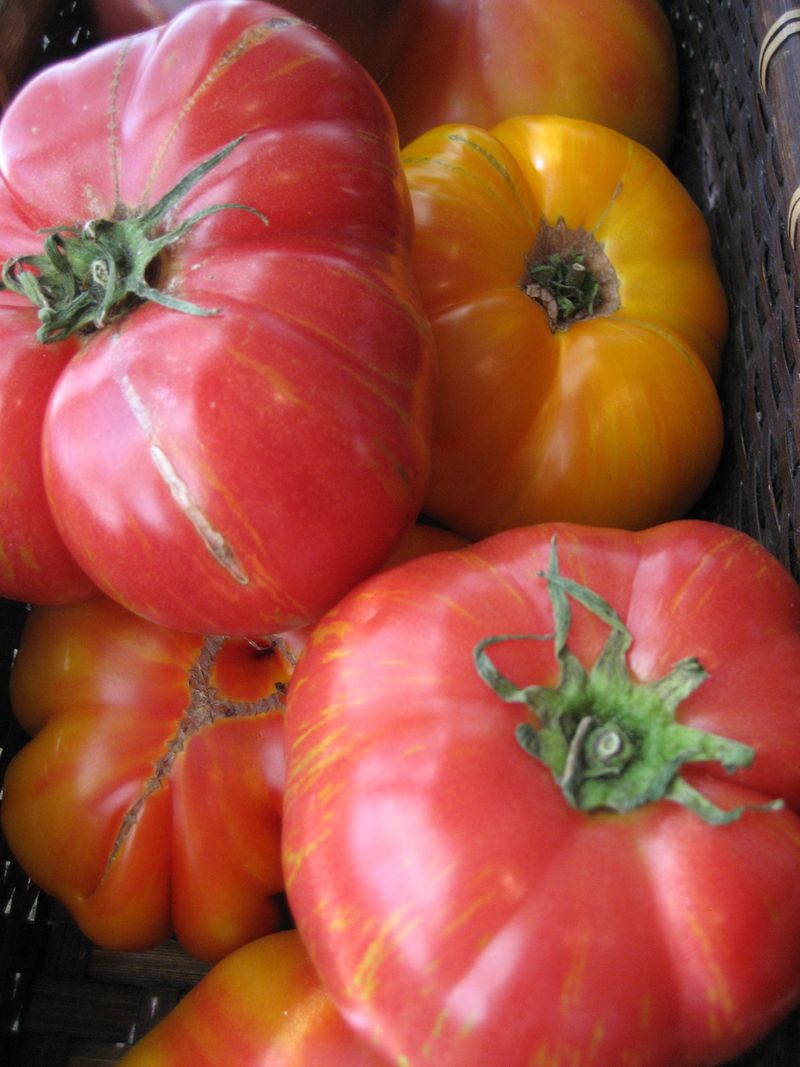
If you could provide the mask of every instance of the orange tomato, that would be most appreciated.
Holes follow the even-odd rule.
[[[283,776],[283,695],[293,670],[294,656],[280,641],[206,638],[161,627],[134,615],[103,595],[76,605],[32,608],[25,625],[11,680],[12,709],[25,729],[36,736],[13,758],[5,777],[2,814],[4,835],[21,866],[43,890],[63,902],[88,937],[103,947],[124,951],[152,947],[174,931],[186,949],[199,958],[214,961],[245,942],[279,928],[284,918],[277,896],[284,887],[279,853]]]
[[[174,932],[189,953],[212,962],[252,939],[274,931],[284,920],[280,839],[284,779],[283,702],[296,662],[308,642],[309,628],[262,639],[206,637],[161,627],[133,614],[100,593],[80,604],[32,607],[27,618],[11,677],[11,704],[21,725],[33,738],[10,763],[4,782],[2,825],[9,845],[23,869],[44,890],[61,901],[90,939],[110,949],[131,950],[153,946]],[[432,552],[463,547],[463,538],[433,526],[415,523],[399,541],[386,566]]]
[[[473,540],[509,527],[554,520],[640,529],[683,515],[701,495],[716,468],[722,444],[721,408],[715,385],[727,324],[727,302],[712,256],[706,221],[678,180],[655,154],[624,135],[589,122],[547,116],[511,118],[488,131],[475,126],[440,126],[417,138],[402,154],[417,221],[413,262],[439,354],[431,475],[424,507],[429,514]]]
[[[288,930],[256,940],[221,960],[154,1029],[145,1034],[121,1060],[121,1067],[294,1067],[378,1067],[386,1062],[348,1027],[320,982],[296,930]]]

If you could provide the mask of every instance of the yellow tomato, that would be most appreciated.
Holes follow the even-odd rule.
[[[490,130],[460,124],[437,127],[413,141],[402,154],[416,217],[415,269],[439,353],[432,468],[424,510],[472,540],[509,527],[554,520],[639,529],[684,515],[703,493],[718,463],[722,441],[722,415],[715,384],[727,327],[727,306],[704,218],[679,181],[656,155],[628,137],[591,122],[548,116],[524,116],[506,120]]]

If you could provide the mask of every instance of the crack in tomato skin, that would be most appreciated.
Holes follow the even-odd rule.
[[[155,469],[181,512],[190,523],[205,547],[218,564],[241,586],[249,585],[249,577],[241,565],[232,547],[221,532],[217,530],[193,498],[185,481],[181,478],[172,461],[158,442],[150,413],[127,372],[123,370],[114,375],[123,400],[128,410],[148,442],[148,453]]]
[[[187,688],[189,699],[173,734],[168,740],[164,754],[155,762],[151,776],[144,783],[140,794],[123,815],[120,827],[109,852],[109,856],[99,884],[103,882],[136,826],[149,798],[160,789],[168,787],[175,762],[198,732],[214,726],[220,720],[251,717],[283,712],[288,684],[279,680],[275,682],[272,692],[255,700],[227,699],[210,681],[217,658],[229,638],[221,636],[206,636],[194,661],[187,672]],[[291,670],[295,666],[295,656],[281,637],[264,638],[263,644],[248,640],[253,656],[260,657],[278,654]]]
[[[207,549],[224,570],[239,584],[244,586],[249,584],[249,577],[240,564],[232,548],[221,533],[209,521],[203,512],[192,499],[188,486],[180,477],[165,452],[159,446],[152,444],[149,449],[150,456],[157,471],[169,489],[171,495],[181,511],[191,524]]]

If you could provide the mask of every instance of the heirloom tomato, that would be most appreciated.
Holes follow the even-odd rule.
[[[347,1026],[324,989],[295,929],[267,935],[237,950],[218,963],[153,1029],[144,1035],[120,1061],[120,1067],[271,1067],[379,1067],[386,1062]]]
[[[391,66],[402,45],[413,10],[419,0],[287,0],[282,6],[295,15],[308,21],[333,38],[352,55],[376,78],[381,78]],[[96,30],[102,38],[110,38],[131,33],[162,24],[186,7],[204,0],[90,0],[89,6]]]
[[[588,4],[581,0],[490,0],[420,0],[404,44],[382,87],[394,111],[403,145],[435,125],[466,122],[487,127],[513,115],[535,113],[557,114],[590,120],[622,131],[665,157],[673,141],[678,101],[677,51],[669,23],[659,0],[609,0]]]
[[[392,1063],[414,1067],[525,1067],[541,1063],[588,1067],[706,1067],[734,1058],[800,1000],[800,590],[788,572],[751,537],[712,523],[680,519],[640,533],[555,523],[505,531],[472,546],[407,562],[362,583],[319,622],[294,675],[285,713],[287,756],[283,841],[287,897],[306,949],[346,1020]]]
[[[0,323],[4,350],[20,348],[37,333],[29,364],[51,360],[53,344],[66,362],[43,406],[15,407],[17,396],[2,401],[25,443],[41,429],[44,488],[57,529],[78,565],[103,592],[160,625],[206,633],[257,634],[306,625],[383,562],[418,512],[428,464],[432,345],[409,263],[413,220],[391,113],[374,82],[354,59],[309,24],[261,0],[205,0],[157,28],[104,44],[72,60],[47,67],[18,94],[0,122],[0,254],[4,263]],[[44,575],[51,546],[40,548],[33,517],[43,493],[37,477],[30,485],[4,481],[0,498],[0,543],[18,541],[17,558]],[[27,506],[33,529],[20,531],[14,523]],[[11,530],[4,525],[8,499],[17,495]],[[0,591],[18,597],[16,585]]]
[[[593,123],[547,116],[525,116],[505,121],[489,132],[474,126],[438,126],[415,141],[402,153],[416,217],[414,265],[438,349],[431,473],[424,510],[472,540],[511,527],[552,520],[638,529],[683,516],[705,489],[718,463],[722,440],[721,406],[715,386],[727,324],[727,307],[704,218],[679,181],[655,155],[631,139]]]
[[[12,708],[23,727],[34,737],[11,761],[4,782],[2,821],[7,843],[28,876],[68,908],[81,928],[96,944],[113,949],[136,949],[155,945],[174,932],[189,952],[209,961],[279,926],[284,916],[277,896],[283,889],[279,843],[284,764],[282,741],[284,695],[295,663],[291,648],[279,638],[262,639],[202,637],[156,626],[100,594],[79,604],[33,607],[26,621],[11,678]]]
[[[216,959],[246,941],[274,929],[283,916],[275,897],[282,889],[279,840],[284,774],[282,719],[285,691],[309,635],[309,628],[258,639],[205,637],[159,627],[100,594],[79,604],[33,607],[28,614],[11,677],[12,710],[33,739],[13,760],[6,775],[2,815],[4,834],[20,865],[35,882],[66,905],[87,935],[99,945],[125,950],[155,944],[174,931],[187,949],[202,959]],[[415,523],[401,538],[385,566],[425,554],[464,546],[463,538],[433,526]]]

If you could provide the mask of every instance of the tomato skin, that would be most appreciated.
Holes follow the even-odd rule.
[[[159,1024],[141,1038],[119,1062],[126,1067],[209,1067],[224,1063],[244,1067],[378,1067],[385,1062],[348,1028],[326,994],[295,930],[287,930],[256,940],[223,959],[197,984]]]
[[[65,546],[49,510],[41,468],[41,427],[48,399],[54,383],[75,352],[75,341],[67,340],[44,349],[33,340],[37,325],[36,312],[13,294],[0,290],[0,317],[5,325],[3,361],[0,367],[0,450],[3,460],[0,488],[3,504],[0,516],[0,586],[6,598],[35,603],[59,603],[82,599],[96,589]],[[35,252],[35,242],[4,186],[0,183],[0,212],[8,235],[20,252]]]
[[[282,741],[282,696],[275,689],[290,679],[294,658],[279,646],[269,656],[243,638],[220,643],[153,625],[100,594],[79,604],[33,608],[26,621],[11,681],[12,706],[23,727],[34,736],[13,760],[6,774],[2,814],[4,835],[21,865],[45,891],[63,901],[89,938],[110,949],[136,949],[152,946],[175,932],[189,952],[213,961],[246,941],[276,929],[284,919],[277,897],[283,887],[279,844],[284,764]]]
[[[706,222],[677,179],[655,155],[623,135],[591,123],[545,116],[522,116],[485,131],[475,126],[441,126],[425,133],[402,152],[416,217],[414,265],[436,340],[439,370],[435,392],[431,472],[424,510],[473,540],[506,528],[544,521],[567,521],[639,529],[685,515],[706,488],[718,462],[722,443],[722,415],[715,384],[727,327],[727,301],[712,255]],[[602,305],[595,315],[552,330],[543,306],[525,292],[525,266],[542,236],[556,231],[561,219],[570,234],[595,241],[616,281],[620,306]]]
[[[288,773],[284,804],[284,858],[290,907],[315,965],[349,1023],[376,1043],[390,1062],[472,1067],[491,1062],[517,1067],[540,1061],[587,1067],[712,1065],[734,1058],[773,1026],[800,997],[800,909],[794,887],[800,874],[800,732],[800,592],[788,573],[750,538],[714,524],[682,521],[637,533],[556,523],[505,532],[463,550],[411,562],[367,581],[321,621],[293,682],[286,714]],[[661,800],[622,814],[581,812],[567,804],[548,769],[525,753],[513,735],[526,710],[498,699],[473,670],[472,649],[489,634],[552,634],[552,614],[541,576],[556,533],[562,573],[586,584],[616,607],[633,635],[628,666],[639,681],[658,679],[682,656],[698,655],[709,677],[678,709],[679,721],[746,742],[757,750],[753,765],[729,777],[717,764],[698,764],[684,776],[723,807],[784,797],[781,811],[749,812],[730,825],[715,828],[677,804]],[[518,685],[553,685],[557,669],[550,640],[497,645],[498,667]],[[576,606],[568,646],[587,668],[596,661],[607,634],[596,618]]]
[[[397,60],[382,86],[397,118],[402,146],[429,129],[444,123],[470,123],[487,128],[511,116],[532,113],[561,115],[589,120],[611,127],[643,143],[665,158],[674,138],[678,97],[677,52],[668,21],[658,0],[614,0],[588,6],[578,0],[563,0],[557,6],[536,0],[422,0]]]
[[[187,9],[168,24],[46,69],[17,98],[0,125],[0,171],[20,216],[32,230],[121,214],[141,202],[152,204],[199,163],[243,133],[248,137],[171,211],[170,227],[217,203],[242,203],[269,216],[268,226],[251,212],[230,208],[197,222],[158,264],[158,288],[220,314],[201,318],[147,302],[85,339],[51,394],[43,429],[45,487],[57,528],[77,563],[103,592],[162,626],[205,633],[258,634],[307,625],[357,581],[379,567],[419,511],[428,462],[432,344],[409,265],[412,217],[390,112],[379,91],[358,64],[311,27],[260,1],[209,2]],[[18,225],[8,235],[0,217],[0,253],[15,254]],[[37,117],[54,109],[46,127]]]
[[[34,603],[59,603],[79,600],[92,594],[96,588],[65,546],[50,512],[41,471],[41,426],[49,396],[56,380],[72,356],[75,347],[69,340],[46,350],[29,340],[36,328],[28,308],[7,307],[4,312],[5,322],[13,324],[0,367],[0,449],[4,458],[2,485],[3,505],[0,575],[4,595],[12,599]]]

